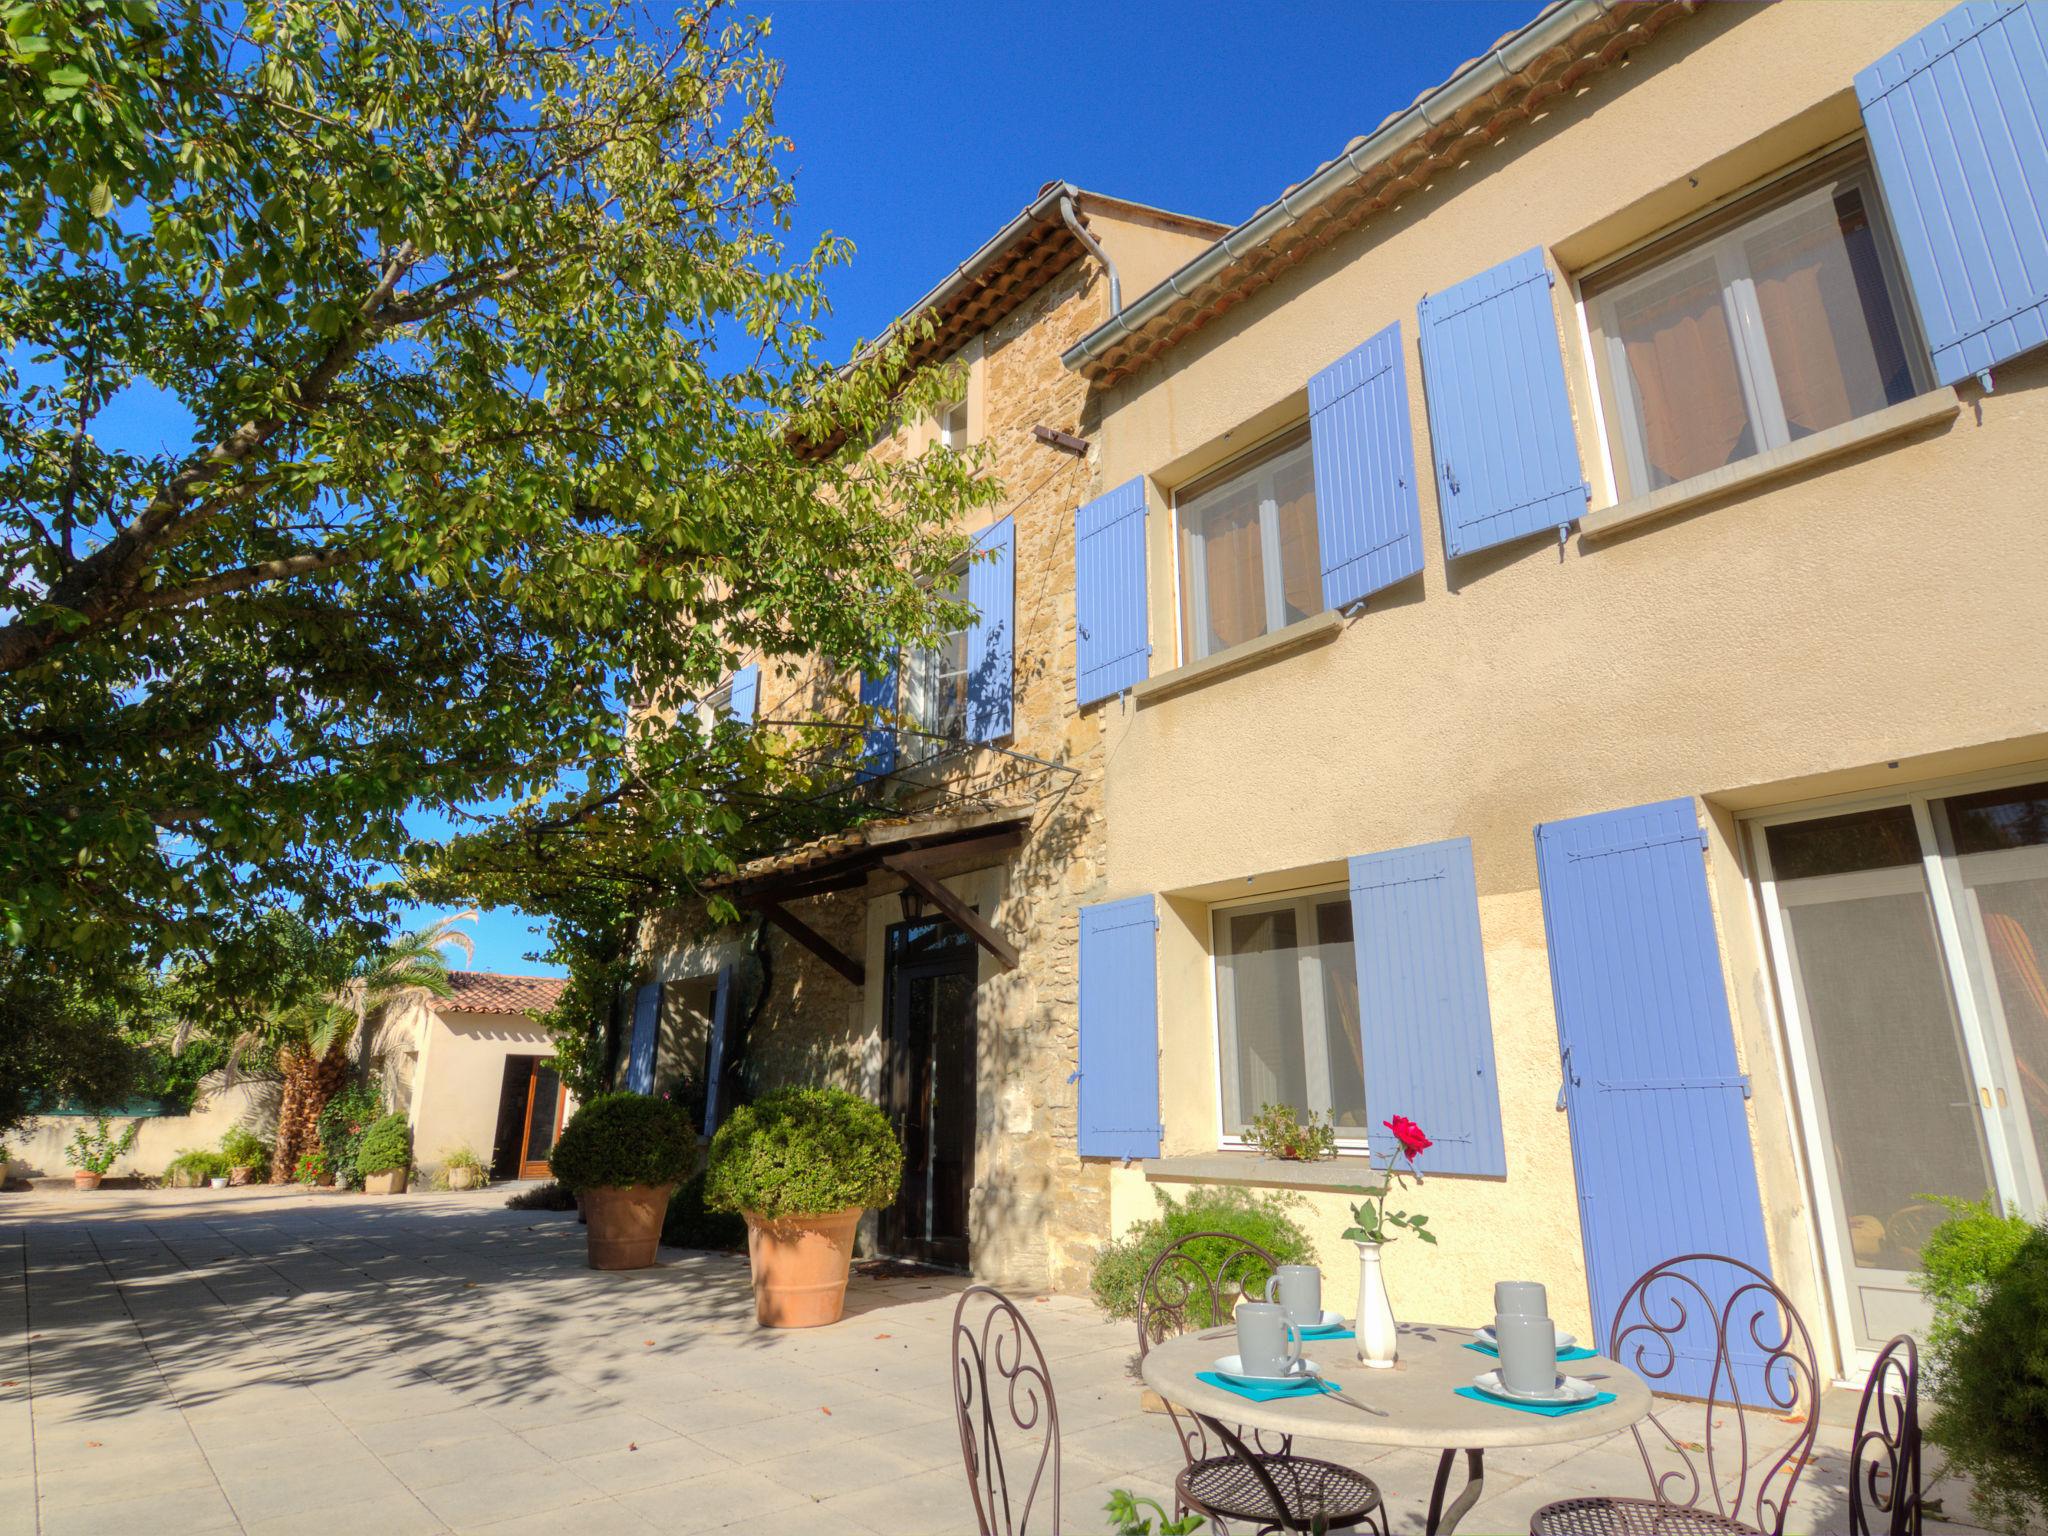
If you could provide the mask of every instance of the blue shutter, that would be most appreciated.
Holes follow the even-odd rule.
[[[739,669],[734,675],[730,696],[730,712],[733,719],[743,725],[752,725],[757,717],[760,670],[758,665],[750,664]]]
[[[719,1122],[721,1081],[726,1057],[733,975],[733,967],[729,964],[719,968],[717,978],[706,1069],[706,1092],[703,1133],[707,1137],[715,1132]]]
[[[1380,1155],[1391,1154],[1395,1143],[1380,1124],[1397,1113],[1415,1120],[1436,1144],[1423,1157],[1423,1171],[1505,1176],[1506,1164],[1498,1101],[1491,1021],[1470,839],[1458,839],[1351,858],[1350,893],[1371,1146]]]
[[[628,1091],[643,1094],[652,1093],[658,1040],[661,987],[658,982],[640,987],[635,995],[633,1021],[625,1087]]]
[[[2048,341],[2048,20],[2041,6],[2001,0],[1961,5],[1855,76],[1855,86],[1876,167],[1940,383],[1951,384]]]
[[[1160,1121],[1157,1027],[1156,937],[1158,923],[1154,898],[1148,895],[1081,908],[1079,930],[1079,977],[1078,1145],[1081,1156],[1157,1157],[1163,1128]]]
[[[1569,524],[1584,512],[1590,492],[1581,469],[1550,293],[1551,275],[1538,248],[1423,300],[1418,308],[1421,357],[1446,555],[1454,557]]]
[[[1013,659],[1015,616],[1015,519],[1006,517],[978,535],[974,552],[995,551],[990,558],[974,560],[967,569],[967,599],[976,611],[968,636],[968,733],[973,741],[990,742],[1012,734]]]
[[[1605,1348],[1615,1308],[1635,1279],[1658,1262],[1690,1253],[1724,1254],[1770,1270],[1745,1104],[1748,1088],[1738,1069],[1696,814],[1688,798],[1540,825],[1534,833],[1558,1027],[1594,1324]],[[1713,1320],[1701,1314],[1680,1337],[1678,1365],[1656,1390],[1705,1396],[1713,1347]],[[1740,1367],[1761,1364],[1755,1345],[1731,1338]],[[1746,1389],[1756,1385],[1752,1368],[1739,1377]]]
[[[1419,572],[1423,565],[1419,505],[1400,327],[1398,321],[1310,379],[1308,391],[1324,604],[1339,609]]]
[[[1147,614],[1145,481],[1141,476],[1080,507],[1076,513],[1077,703],[1083,706],[1129,688],[1148,676],[1150,649]]]
[[[861,771],[857,777],[863,781],[888,775],[894,771],[897,759],[897,731],[893,722],[882,721],[871,724],[864,734]],[[897,705],[897,666],[893,657],[885,670],[873,675],[862,674],[858,701],[866,709],[893,711]]]

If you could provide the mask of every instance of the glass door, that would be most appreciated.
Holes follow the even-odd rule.
[[[1765,910],[1820,1213],[1821,1236],[1845,1347],[1864,1361],[1897,1331],[1923,1332],[1928,1314],[1913,1284],[1922,1243],[1946,1214],[1941,1199],[1993,1199],[2038,1212],[2043,1204],[2039,1165],[2048,1093],[2037,1093],[2032,1118],[2008,1086],[2029,1071],[2048,1081],[2048,784],[1963,797],[1920,797],[1840,814],[1764,818],[1756,832]]]

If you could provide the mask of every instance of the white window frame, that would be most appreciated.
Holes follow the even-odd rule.
[[[1300,453],[1313,471],[1312,443],[1305,423],[1248,450],[1173,495],[1173,542],[1180,600],[1175,613],[1178,649],[1182,662],[1193,662],[1218,652],[1204,648],[1209,633],[1206,576],[1206,540],[1190,537],[1187,514],[1202,500],[1248,479],[1269,477],[1282,462]],[[1269,494],[1259,498],[1260,546],[1266,622],[1259,639],[1287,626],[1278,501]]]
[[[971,443],[971,421],[968,396],[963,393],[959,398],[941,409],[936,416],[935,434],[937,441],[953,452],[963,452]]]
[[[1315,909],[1334,900],[1349,904],[1349,887],[1342,883],[1210,904],[1210,974],[1212,1009],[1209,1036],[1215,1063],[1218,1149],[1243,1151],[1253,1146],[1230,1121],[1228,1106],[1238,1098],[1234,1049],[1225,1049],[1225,1030],[1230,1029],[1234,1045],[1234,996],[1227,939],[1230,916],[1293,909],[1296,918],[1297,976],[1302,1002],[1301,1024],[1307,1089],[1312,1102],[1319,1088],[1326,1108],[1330,1099],[1327,1022],[1320,940],[1316,939]],[[1352,1132],[1339,1128],[1336,1145],[1341,1153],[1368,1152],[1368,1136],[1364,1127]],[[1308,1112],[1313,1104],[1295,1105],[1297,1111]]]
[[[1817,1285],[1833,1304],[1835,1341],[1847,1379],[1858,1382],[1874,1364],[1876,1352],[1854,1346],[1852,1266],[1838,1229],[1839,1193],[1835,1186],[1817,1053],[1801,1007],[1765,832],[1773,826],[1904,804],[1911,809],[1922,857],[1916,871],[1929,894],[1941,956],[1949,975],[1952,1000],[1961,1023],[1968,1065],[1980,1093],[1979,1114],[2001,1199],[2012,1195],[2035,1220],[2048,1213],[2048,1170],[2039,1169],[2029,1127],[2012,1091],[2017,1074],[2006,1037],[1987,1027],[1971,977],[1976,958],[1958,909],[1961,892],[1945,824],[1934,817],[1933,803],[1985,790],[2012,788],[2048,780],[2048,763],[1914,786],[1824,797],[1738,817],[1738,844],[1747,847],[1759,934],[1772,983],[1761,998],[1780,1063],[1796,1161],[1809,1195],[1809,1218],[1816,1241]]]
[[[1754,456],[1789,444],[1790,434],[1743,244],[1764,231],[1831,204],[1841,189],[1857,189],[1874,234],[1876,253],[1916,395],[1933,387],[1929,361],[1888,214],[1867,150],[1860,142],[1750,188],[1717,207],[1650,239],[1636,252],[1581,275],[1577,284],[1603,449],[1616,501],[1651,493],[1643,433],[1622,341],[1613,320],[1618,301],[1692,263],[1711,262],[1720,291],[1739,383],[1755,443]],[[1647,251],[1662,251],[1620,281],[1605,283],[1605,273],[1624,264],[1633,265]],[[1724,226],[1717,232],[1694,241],[1687,230],[1711,222]],[[1807,188],[1780,196],[1779,186],[1788,184]]]
[[[937,728],[943,723],[935,719],[940,656],[939,647],[911,647],[904,650],[899,681],[901,709],[913,730],[926,734],[912,736],[907,743],[899,743],[899,759],[907,763],[919,762],[942,753],[949,742],[966,742],[971,723],[968,709],[963,705],[957,735],[947,736]],[[972,620],[945,634],[947,641],[961,648],[963,672],[972,674],[973,660],[971,652]],[[966,566],[957,566],[949,579],[954,592],[964,599],[967,576]]]

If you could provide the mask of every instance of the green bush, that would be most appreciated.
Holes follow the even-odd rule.
[[[236,1126],[223,1134],[220,1144],[220,1153],[229,1168],[268,1169],[272,1147],[248,1127]]]
[[[2048,1523],[2048,1228],[1995,1213],[1986,1202],[1950,1202],[1957,1214],[1934,1233],[1923,1251],[1922,1287],[1934,1302],[1937,1315],[1929,1339],[1930,1387],[1936,1406],[1925,1432],[1947,1455],[1950,1469],[1971,1479],[1973,1508],[1992,1527],[2017,1532]]]
[[[661,1241],[666,1246],[706,1250],[739,1250],[746,1246],[746,1230],[744,1219],[736,1214],[708,1210],[705,1203],[706,1173],[700,1172],[679,1187],[671,1198],[665,1217]]]
[[[558,1180],[550,1180],[530,1188],[517,1191],[505,1199],[507,1208],[516,1210],[567,1211],[577,1209],[574,1192]]]
[[[902,1149],[883,1112],[872,1103],[837,1088],[786,1088],[769,1093],[755,1103],[738,1107],[713,1138],[705,1194],[708,1209],[750,1213],[771,1220],[787,1216],[828,1214],[852,1207],[879,1208],[894,1201],[900,1184],[903,1160]]]
[[[75,1131],[73,1139],[63,1150],[66,1160],[82,1171],[105,1175],[119,1158],[127,1154],[134,1144],[141,1121],[131,1121],[118,1138],[111,1133],[108,1116],[101,1114],[94,1117],[95,1124],[91,1131],[82,1125]]]
[[[214,1177],[227,1177],[233,1168],[227,1157],[219,1152],[206,1149],[184,1149],[166,1165],[166,1181],[175,1175],[181,1175],[202,1183]]]
[[[1166,1189],[1154,1187],[1162,1211],[1158,1217],[1135,1223],[1124,1236],[1102,1246],[1091,1276],[1091,1292],[1098,1305],[1112,1319],[1136,1319],[1143,1279],[1158,1256],[1177,1240],[1198,1232],[1220,1232],[1252,1242],[1272,1253],[1278,1263],[1318,1263],[1314,1242],[1290,1214],[1300,1198],[1283,1194],[1266,1195],[1239,1187],[1197,1188],[1178,1201]],[[1195,1242],[1188,1251],[1211,1274],[1232,1246],[1221,1238]],[[1227,1320],[1212,1316],[1206,1296],[1191,1302],[1186,1321],[1191,1328]]]
[[[378,1089],[359,1083],[351,1083],[336,1093],[322,1109],[317,1122],[317,1131],[325,1167],[334,1170],[337,1178],[353,1189],[362,1187],[362,1176],[357,1171],[357,1156],[363,1135],[384,1113],[382,1094]]]
[[[405,1115],[393,1113],[374,1122],[362,1135],[356,1158],[356,1172],[361,1178],[410,1168],[412,1150],[410,1130]]]
[[[549,1160],[556,1178],[573,1190],[678,1184],[688,1175],[696,1162],[696,1134],[686,1114],[669,1099],[625,1092],[600,1094],[580,1106],[562,1133]]]

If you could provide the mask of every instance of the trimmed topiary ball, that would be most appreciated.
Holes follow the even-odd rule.
[[[357,1150],[356,1167],[358,1175],[365,1177],[410,1168],[412,1151],[410,1131],[404,1114],[392,1113],[374,1122],[364,1134]]]
[[[784,1088],[735,1110],[713,1139],[704,1201],[710,1209],[748,1212],[765,1219],[829,1214],[852,1207],[875,1208],[889,1205],[897,1196],[903,1165],[902,1149],[884,1113],[874,1104],[837,1088]]]
[[[696,1161],[696,1131],[685,1111],[666,1099],[626,1092],[600,1094],[581,1106],[560,1135],[549,1162],[555,1178],[573,1190],[678,1184],[688,1176]]]

